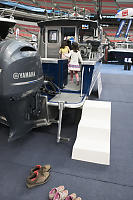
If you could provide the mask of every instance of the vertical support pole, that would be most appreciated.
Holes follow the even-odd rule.
[[[43,56],[44,58],[44,44],[43,46],[44,43],[43,38],[44,28],[40,28],[40,32],[39,35],[40,33],[38,43],[39,52],[42,58]]]
[[[125,35],[125,38],[127,38],[131,24],[132,24],[132,19],[130,19],[128,25]]]
[[[102,0],[97,0],[97,16],[98,24],[100,27],[101,20],[102,16],[101,18],[102,6]]]
[[[46,118],[48,124],[49,122],[49,116],[48,103],[47,104],[48,100],[48,97],[47,96],[43,97],[45,98],[45,107],[46,111],[45,109],[46,114]]]
[[[44,45],[45,53],[45,58],[47,58],[47,51],[48,39],[48,30],[46,26],[45,31],[45,47]]]
[[[115,37],[119,37],[121,33],[123,27],[125,23],[125,20],[123,19],[120,24],[115,36]]]
[[[57,139],[57,143],[59,143],[61,138],[61,129],[62,119],[62,115],[64,107],[64,102],[59,102],[58,107],[59,105],[59,115],[58,128]]]
[[[83,85],[84,79],[83,81],[84,75],[84,66],[82,66],[82,71],[81,75],[82,73],[81,82],[81,91],[80,95],[82,98],[83,94]]]

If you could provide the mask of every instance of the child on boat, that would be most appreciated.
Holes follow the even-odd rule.
[[[62,59],[67,59],[69,58],[64,55],[67,54],[71,51],[70,50],[68,46],[67,47],[67,42],[65,41],[63,41],[60,48],[59,52],[61,60]]]
[[[73,75],[75,72],[76,82],[77,80],[77,85],[79,85],[79,77],[78,73],[80,70],[80,64],[78,63],[82,63],[82,58],[80,53],[78,44],[77,42],[73,42],[72,45],[72,49],[68,55],[65,56],[68,56],[70,58],[70,62],[69,63],[68,68],[70,72],[71,82],[73,82]]]

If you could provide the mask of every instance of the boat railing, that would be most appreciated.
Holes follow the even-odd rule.
[[[102,44],[94,50],[95,49],[91,46],[93,45],[88,44],[84,44],[80,43],[79,47],[81,54],[82,57],[86,60],[92,61],[96,61],[98,59],[102,57],[103,53],[103,48]]]
[[[11,19],[15,19],[14,18],[13,16],[16,8],[0,8],[0,16],[2,17],[6,17]],[[10,16],[9,14],[6,14],[5,15],[6,11],[11,11],[11,12]]]
[[[103,52],[102,54],[102,49],[100,45],[98,48],[98,51],[94,52],[90,51],[89,55],[89,59],[90,61],[94,61],[99,60],[102,56]]]
[[[83,9],[76,7],[75,11],[74,9],[66,10],[57,9],[59,10],[53,9],[53,13],[52,11],[49,15],[46,10],[44,17],[45,18],[46,18],[50,20],[50,19],[54,18],[57,19],[55,18],[59,19],[57,18],[73,19],[86,19],[86,20],[90,19],[91,15],[89,11],[85,9]]]
[[[133,49],[133,43],[132,42],[130,43],[115,43],[115,49]]]

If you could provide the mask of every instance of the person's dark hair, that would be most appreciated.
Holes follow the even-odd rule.
[[[59,48],[65,48],[66,45],[67,47],[67,43],[68,42],[64,41],[61,43],[61,47]]]
[[[71,48],[71,42],[68,38],[68,40],[66,40],[66,43],[70,50]]]
[[[78,52],[79,48],[79,47],[77,42],[73,42],[72,45],[72,49],[74,52]]]

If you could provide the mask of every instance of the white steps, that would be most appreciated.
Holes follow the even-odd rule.
[[[82,110],[82,114],[81,119],[78,126],[77,137],[75,143],[73,147],[72,155],[72,159],[80,160],[90,162],[101,164],[109,165],[110,163],[110,139],[111,119],[111,102],[99,101],[86,100]]]

